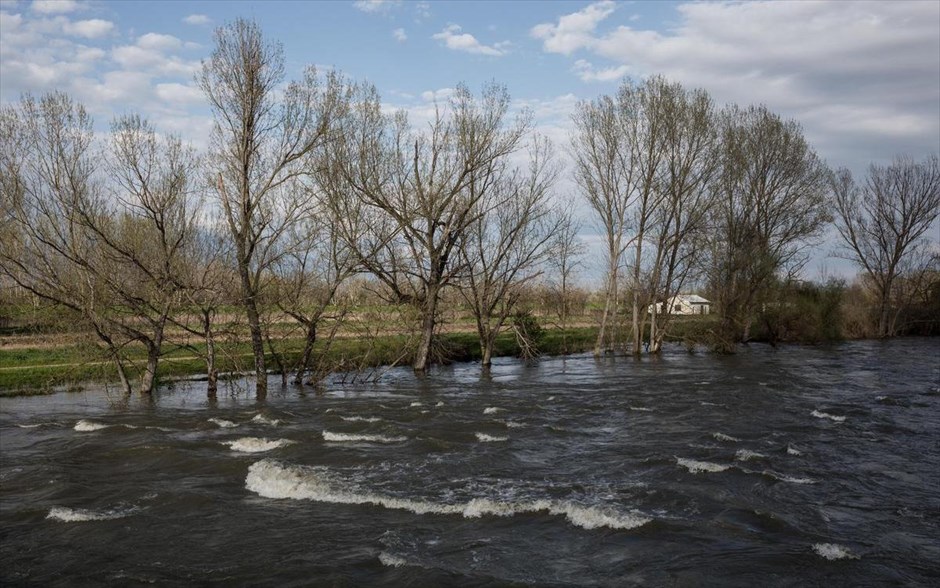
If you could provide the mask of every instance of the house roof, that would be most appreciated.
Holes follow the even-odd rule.
[[[711,304],[709,300],[695,294],[686,294],[684,295],[680,295],[680,297],[690,304]]]

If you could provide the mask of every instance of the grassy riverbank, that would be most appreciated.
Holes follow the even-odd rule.
[[[92,345],[80,343],[69,343],[58,346],[35,348],[0,349],[0,396],[50,393],[58,389],[80,389],[83,382],[115,382],[116,374],[113,365],[101,350]],[[321,345],[319,349],[322,363],[340,370],[410,363],[411,358],[402,351],[406,342],[401,336],[377,336],[369,339],[337,338],[325,353]],[[545,329],[539,340],[539,352],[548,355],[583,352],[592,348],[596,337],[596,328],[582,327],[567,329]],[[197,345],[193,348],[168,347],[160,363],[159,372],[161,378],[196,376],[205,373],[205,363],[199,354],[203,349]],[[478,361],[481,355],[476,335],[469,332],[443,333],[438,339],[443,361]],[[247,344],[221,346],[217,359],[220,372],[236,372],[251,369],[251,351]],[[518,356],[521,352],[513,334],[507,332],[498,337],[496,351],[497,356]],[[302,349],[303,340],[288,340],[282,345],[287,361],[295,361]],[[130,354],[131,363],[130,374],[137,375],[144,362],[143,351]],[[275,367],[274,357],[269,357],[269,367]]]

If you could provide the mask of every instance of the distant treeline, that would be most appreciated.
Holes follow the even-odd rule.
[[[513,111],[506,87],[488,83],[478,97],[462,84],[426,121],[414,126],[404,112],[388,112],[374,86],[310,68],[285,87],[283,50],[250,21],[238,20],[217,30],[214,49],[195,78],[215,117],[208,150],[201,154],[132,113],[113,120],[108,138],[97,137],[85,108],[63,92],[28,97],[0,109],[0,275],[3,281],[3,315],[14,318],[35,303],[73,329],[91,332],[113,363],[125,393],[153,391],[166,348],[186,348],[204,360],[210,396],[215,394],[220,352],[249,345],[259,398],[264,396],[270,369],[299,384],[316,382],[332,370],[372,365],[377,345],[392,362],[407,361],[419,372],[448,355],[438,335],[463,317],[478,340],[480,362],[487,368],[508,331],[522,355],[536,354],[546,321],[563,332],[586,316],[597,328],[594,352],[656,353],[671,339],[728,352],[745,340],[800,341],[937,332],[940,257],[927,238],[940,210],[940,168],[935,154],[921,162],[900,158],[888,166],[873,166],[859,185],[846,170],[831,171],[805,140],[801,127],[761,106],[716,106],[705,90],[691,90],[659,77],[623,83],[617,94],[578,104],[569,146],[574,169],[562,170],[551,142],[535,133],[530,111]],[[843,254],[862,270],[855,284],[808,284],[797,279],[809,250],[833,223],[844,244]],[[605,287],[591,295],[576,286],[579,268],[587,261],[573,202],[581,199],[604,238]],[[715,316],[693,327],[660,310],[662,302],[694,289],[714,302]],[[329,350],[340,335],[357,339],[357,357],[339,356]],[[572,173],[580,195],[553,193],[562,173]]]

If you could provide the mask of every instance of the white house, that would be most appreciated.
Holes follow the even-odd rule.
[[[711,302],[700,296],[693,294],[679,294],[666,301],[657,304],[655,309],[658,314],[693,315],[706,315],[710,313]],[[651,305],[649,309],[650,314],[654,311],[654,305]]]

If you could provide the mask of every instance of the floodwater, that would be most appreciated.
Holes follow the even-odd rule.
[[[472,363],[440,368],[421,379],[405,369],[392,371],[377,384],[331,385],[320,395],[290,389],[273,393],[259,406],[238,381],[210,407],[198,382],[160,390],[152,403],[115,401],[104,390],[0,400],[0,585],[71,586],[75,585],[442,586],[567,585],[590,586],[833,586],[936,585],[940,582],[940,339],[908,339],[817,347],[753,347],[729,358],[670,349],[660,358],[548,358],[531,364],[502,359],[485,378]]]

